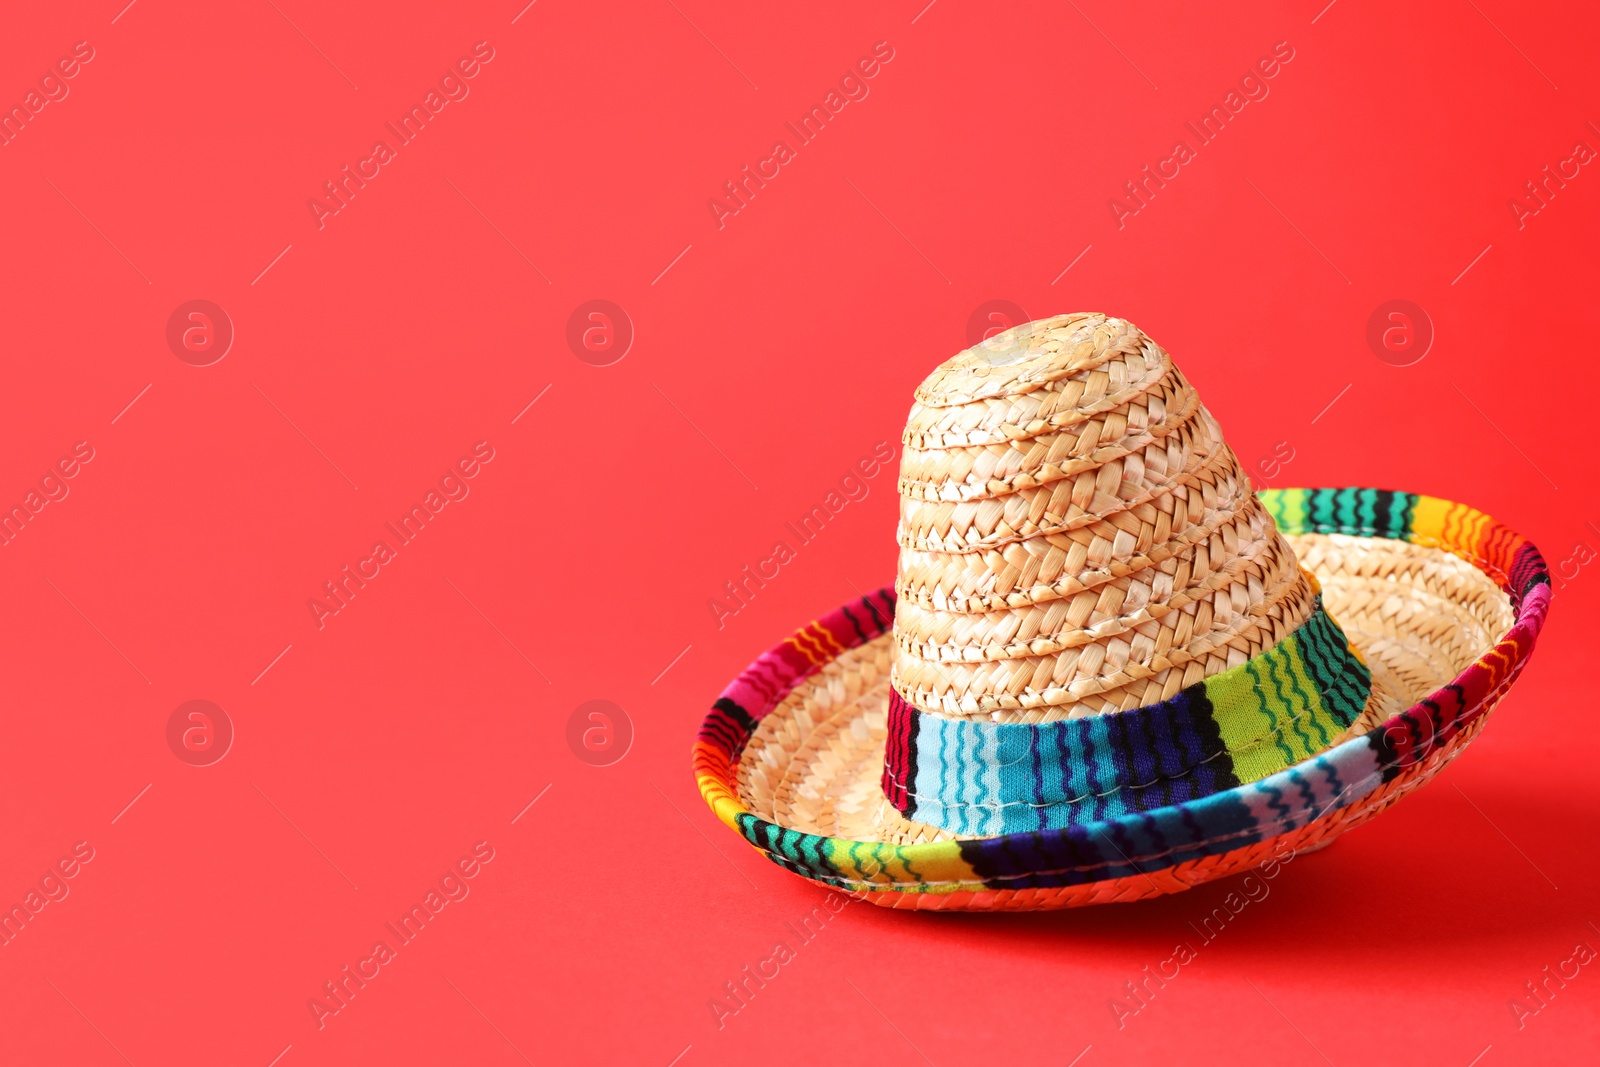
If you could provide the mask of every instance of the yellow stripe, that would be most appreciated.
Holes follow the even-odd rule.
[[[808,625],[807,629],[814,629],[824,643],[824,649],[831,645],[833,650],[832,656],[842,655],[846,650],[828,630],[818,621],[814,621]]]
[[[738,831],[737,816],[748,811],[745,807],[720,779],[710,776],[699,776],[697,781],[703,797],[719,819],[731,829]]]
[[[1451,502],[1428,496],[1420,496],[1415,504],[1411,524],[1410,540],[1417,543],[1439,545],[1446,545],[1445,530],[1449,511],[1455,506]]]
[[[1418,498],[1413,514],[1409,539],[1414,543],[1441,548],[1474,560],[1478,557],[1484,531],[1492,520],[1487,514],[1463,505],[1433,497],[1423,496]]]
[[[861,883],[853,888],[868,889],[880,885],[904,891],[945,893],[973,889],[983,878],[962,858],[959,843],[951,841],[902,846],[879,843],[860,843],[855,861],[850,856],[852,841],[830,838],[825,843],[825,855],[845,879]]]
[[[824,649],[816,645],[815,639],[801,630],[791,635],[785,642],[789,644],[814,665],[820,666],[830,658]]]
[[[1484,532],[1491,521],[1490,516],[1475,509],[1460,505],[1463,513],[1461,517],[1462,527],[1457,547],[1461,551],[1467,554],[1475,560],[1481,555],[1480,551]]]

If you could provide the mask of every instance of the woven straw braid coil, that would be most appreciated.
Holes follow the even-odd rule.
[[[735,769],[737,794],[762,818],[811,833],[905,844],[949,840],[953,835],[902,817],[886,804],[878,788],[887,700],[882,682],[895,654],[887,634],[838,657],[790,692],[756,729]],[[1382,721],[1445,683],[1503,636],[1514,620],[1502,590],[1472,565],[1454,556],[1403,542],[1318,534],[1292,538],[1308,567],[1325,576],[1330,607],[1361,647],[1374,676],[1376,721]],[[864,898],[883,906],[913,908],[1048,908],[1148,897],[1247,869],[1286,849],[1308,849],[1369,818],[1426,780],[1475,735],[1485,720],[1481,716],[1418,764],[1350,808],[1270,840],[1137,877],[1053,889],[977,890],[973,894],[867,893]],[[1509,678],[1483,701],[1487,710],[1512,683]],[[1369,720],[1351,731],[1353,735],[1376,724]]]
[[[1163,349],[1128,322],[1097,314],[1074,314],[1034,322],[999,335],[943,364],[919,387],[903,441],[893,683],[904,699],[931,714],[1000,722],[1036,722],[1121,711],[1171,698],[1181,689],[1259,655],[1307,620],[1316,591],[1263,509],[1216,424]]]

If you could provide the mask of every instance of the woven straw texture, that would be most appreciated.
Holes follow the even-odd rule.
[[[900,651],[890,630],[896,599],[886,590],[821,617],[757,660],[717,701],[695,745],[695,767],[702,793],[721,819],[776,863],[821,884],[888,907],[926,909],[1038,909],[1137,899],[1182,889],[1330,841],[1424,783],[1467,744],[1530,656],[1549,604],[1550,586],[1544,562],[1530,542],[1471,508],[1430,497],[1367,489],[1265,491],[1259,501],[1322,585],[1325,602],[1365,660],[1393,712],[1376,725],[1280,774],[1195,801],[1082,827],[975,839],[899,839],[879,789],[890,672]],[[965,410],[955,403],[925,411],[928,434],[990,432],[976,415],[940,422],[940,413]],[[1060,415],[1046,400],[1064,375],[1030,377],[1032,428]],[[993,404],[1005,389],[978,381],[963,394]],[[1007,595],[976,579],[965,596]]]
[[[1129,710],[1171,699],[1178,691],[1260,654],[1305,622],[1313,610],[1314,590],[1251,488],[1215,422],[1165,350],[1128,322],[1099,314],[1073,314],[1032,322],[999,335],[943,364],[918,388],[904,438],[900,489],[899,564],[892,683],[909,704],[935,715],[984,721],[1034,723]]]

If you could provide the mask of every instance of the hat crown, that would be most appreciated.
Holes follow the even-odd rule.
[[[1165,350],[1127,321],[1098,314],[1075,314],[1026,323],[941,364],[918,389],[905,432],[900,480],[899,563],[882,785],[886,838],[915,840],[930,833],[989,834],[1067,826],[1211,795],[1313,756],[1353,726],[1373,691],[1370,672],[1321,605],[1320,592],[1258,499],[1214,420]]]
[[[1001,723],[1037,723],[1130,710],[1173,698],[1185,687],[1247,662],[1309,619],[1317,596],[1197,394],[1162,348],[1127,320],[1081,312],[1032,322],[997,335],[943,363],[918,387],[903,439],[893,683],[904,701],[933,716]]]
[[[1047,387],[1060,380],[1115,360],[1118,355],[1131,356],[1138,354],[1146,337],[1129,322],[1100,315],[1078,314],[1033,321],[996,334],[957,354],[934,370],[914,392],[918,404],[931,408],[957,407],[983,399],[1022,395]]]

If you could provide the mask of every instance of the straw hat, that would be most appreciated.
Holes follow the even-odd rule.
[[[947,360],[918,388],[903,438],[897,583],[812,621],[759,659],[717,699],[695,743],[694,767],[702,793],[719,818],[775,862],[811,880],[890,908],[1032,909],[1138,899],[1183,889],[1327,842],[1419,786],[1464,748],[1529,657],[1551,597],[1546,567],[1531,543],[1473,509],[1426,496],[1372,489],[1269,490],[1256,494],[1213,419],[1165,350],[1124,319],[1076,313],[1025,324]]]

